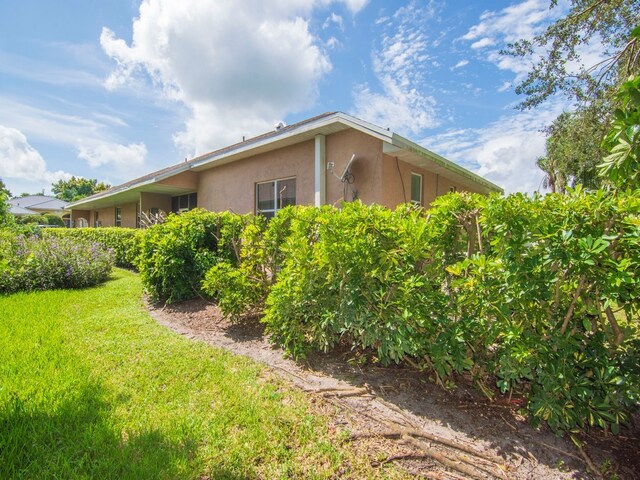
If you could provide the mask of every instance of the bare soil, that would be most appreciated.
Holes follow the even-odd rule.
[[[350,350],[338,349],[326,354],[314,354],[301,363],[285,357],[283,351],[270,343],[258,318],[232,324],[223,317],[217,307],[201,299],[169,305],[146,305],[150,313],[159,323],[191,339],[204,342],[256,360],[309,394],[314,404],[332,404],[330,420],[335,431],[347,431],[358,451],[368,455],[373,465],[393,462],[417,478],[534,479],[538,480],[606,478],[633,479],[640,478],[640,422],[636,417],[633,428],[624,429],[619,436],[607,436],[599,431],[586,434],[580,439],[586,443],[582,452],[567,438],[558,437],[544,428],[534,429],[518,411],[522,404],[521,399],[498,399],[491,402],[474,388],[469,378],[457,378],[457,388],[447,392],[432,382],[426,373],[407,366],[382,367],[365,361]]]

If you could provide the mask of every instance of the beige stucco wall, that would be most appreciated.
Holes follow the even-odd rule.
[[[334,163],[333,172],[340,176],[354,153],[356,158],[350,169],[355,181],[345,189],[345,185],[330,172],[326,172],[326,204],[337,205],[344,199],[351,202],[355,189],[357,198],[367,204],[377,203],[392,208],[411,199],[411,172],[420,173],[423,177],[423,203],[426,207],[439,195],[445,194],[453,187],[460,191],[470,190],[444,177],[401,161],[396,165],[396,158],[383,154],[382,141],[352,128],[326,136],[326,162]],[[198,207],[213,211],[231,211],[241,214],[255,212],[255,183],[291,177],[296,177],[296,203],[300,205],[313,205],[315,195],[315,141],[312,139],[301,143],[218,166],[199,172],[188,171],[164,180],[158,183],[184,188],[198,193]],[[168,213],[171,209],[171,194],[141,193],[140,198],[141,211],[147,212],[152,208],[158,208]],[[122,227],[135,227],[137,218],[137,203],[122,204]],[[115,222],[115,206],[97,210],[102,226],[113,226]],[[74,219],[82,216],[93,226],[96,213],[82,210],[73,212]]]
[[[366,204],[382,202],[380,188],[382,180],[382,141],[356,130],[351,129],[326,136],[326,162],[334,162],[333,172],[340,177],[353,154],[357,156],[352,165],[351,172],[354,177],[354,182],[351,186],[357,193],[357,198]],[[326,200],[327,204],[337,205],[343,200],[344,184],[328,171],[326,177]],[[351,190],[347,187],[346,201],[352,201],[352,195]]]
[[[92,212],[92,226],[95,226],[96,212],[98,215],[98,219],[102,227],[111,227],[115,225],[115,207],[105,207],[107,208],[98,209]]]
[[[441,176],[399,160],[396,165],[396,158],[388,155],[384,155],[382,163],[382,174],[383,178],[382,185],[382,203],[389,208],[393,208],[402,203],[411,199],[411,173],[423,174],[423,206],[427,207],[435,200],[436,196],[440,196],[449,192],[452,186],[458,191],[478,191],[461,185],[442,175]],[[404,184],[406,199],[402,188],[401,177]]]
[[[142,192],[140,195],[141,211],[147,213],[147,215],[152,208],[157,208],[166,213],[164,214],[171,212],[171,203],[172,199],[171,195],[163,194]]]
[[[77,218],[78,212],[86,212],[83,216],[88,220],[91,227],[95,227],[96,213],[102,227],[111,227],[115,226],[115,206],[88,211],[80,211],[74,210],[73,213],[74,219]],[[137,203],[129,203],[127,204],[116,205],[122,209],[121,214],[121,227],[136,228],[137,220]]]
[[[122,218],[121,227],[136,228],[137,224],[137,203],[130,203],[128,204],[120,205],[122,212]],[[114,214],[115,216],[115,210],[113,210]]]
[[[314,141],[312,140],[210,169],[200,173],[198,188],[198,206],[213,211],[221,211],[228,210],[241,214],[255,212],[255,183],[290,177],[296,177],[296,204],[314,204]]]
[[[160,181],[157,183],[161,184],[179,187],[189,189],[195,191],[198,187],[199,177],[197,173],[188,171]]]

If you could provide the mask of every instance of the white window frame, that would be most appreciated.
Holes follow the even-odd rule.
[[[423,206],[423,174],[415,172],[411,172],[410,183],[410,200],[412,204]],[[420,183],[419,192],[419,200],[414,200],[413,195],[413,180],[414,176],[420,179]]]
[[[296,180],[296,191],[297,189],[297,180],[295,176],[291,176],[262,182],[256,182],[255,187],[255,210],[256,214],[274,213],[273,214],[274,217],[281,208],[278,208],[278,194],[279,190],[278,183],[289,180]],[[259,209],[259,203],[258,190],[260,185],[264,185],[267,184],[274,184],[273,208],[265,209]],[[297,190],[295,193],[295,203],[297,206]]]

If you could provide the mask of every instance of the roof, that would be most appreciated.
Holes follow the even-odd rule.
[[[97,201],[125,192],[144,191],[145,187],[187,171],[200,171],[268,151],[312,139],[319,134],[327,135],[351,128],[364,132],[383,141],[384,151],[408,162],[435,172],[445,174],[462,183],[472,183],[488,192],[503,192],[502,188],[483,178],[407,139],[391,131],[341,112],[328,112],[291,125],[283,127],[223,148],[204,154],[183,162],[148,174],[69,204],[67,208],[92,208]]]
[[[39,213],[37,212],[20,206],[14,205],[9,205],[9,212],[14,215],[16,216],[27,215],[34,215]]]
[[[43,195],[27,195],[29,196],[17,197],[8,200],[8,204],[10,205],[10,211],[15,215],[40,214],[41,213],[51,212],[62,213],[66,208],[66,202],[55,197]]]

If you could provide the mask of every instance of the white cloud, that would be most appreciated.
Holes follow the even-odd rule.
[[[511,5],[499,11],[486,11],[480,16],[479,23],[473,26],[469,30],[461,39],[467,41],[472,41],[471,48],[480,52],[479,55],[493,63],[501,70],[507,70],[516,74],[516,82],[522,80],[530,70],[531,59],[527,58],[506,56],[499,53],[499,49],[508,44],[523,39],[531,40],[534,36],[542,32],[547,25],[566,13],[567,2],[563,0],[554,8],[550,9],[548,0],[527,0]]]
[[[498,92],[503,92],[509,90],[512,86],[513,85],[512,82],[503,82],[503,84],[498,88]]]
[[[493,40],[487,37],[484,37],[479,40],[471,44],[471,48],[473,49],[477,49],[489,46],[491,46],[495,45],[495,40]]]
[[[240,140],[243,135],[255,134],[270,129],[276,119],[311,106],[316,99],[318,82],[331,68],[331,61],[321,46],[322,42],[310,32],[308,19],[316,6],[328,6],[332,0],[279,0],[271,3],[258,0],[201,2],[196,0],[144,0],[140,6],[139,15],[133,22],[133,39],[129,44],[104,27],[100,40],[103,51],[118,64],[106,81],[108,88],[117,88],[138,81],[151,81],[164,97],[184,104],[189,112],[184,131],[176,133],[174,137],[179,147],[187,154],[194,154]],[[367,0],[341,0],[354,14],[365,7]],[[331,21],[339,24],[342,18],[335,14]]]
[[[415,2],[394,12],[393,19],[385,24],[385,28],[392,29],[392,33],[383,35],[380,48],[372,53],[373,70],[382,91],[374,91],[369,84],[356,85],[353,91],[354,99],[354,114],[366,120],[383,126],[387,126],[402,133],[417,134],[426,128],[438,126],[435,98],[423,92],[424,67],[432,60],[429,55],[429,47],[423,23],[435,15],[430,4],[425,10],[417,7]]]
[[[93,119],[47,110],[0,97],[0,122],[13,125],[12,131],[20,133],[24,132],[30,137],[49,143],[71,147],[78,152],[78,158],[86,161],[91,168],[113,167],[121,180],[140,173],[147,151],[145,143],[132,143],[124,146],[117,141],[111,130],[112,126],[127,126],[124,121],[114,115],[92,112]],[[29,165],[39,172],[43,171],[41,167],[36,168],[35,156],[32,156]]]
[[[426,139],[421,142],[428,148],[470,169],[480,175],[505,188],[505,192],[532,192],[539,189],[543,175],[535,164],[536,159],[545,154],[545,136],[540,130],[552,122],[563,110],[567,105],[563,102],[557,100],[534,112],[528,111],[504,115],[500,119],[484,128],[450,130],[445,133]]]
[[[367,4],[370,0],[344,0],[345,3],[349,9],[352,13],[356,13],[363,9]]]
[[[0,178],[19,179],[40,182],[51,183],[61,179],[68,179],[71,175],[63,171],[51,172],[48,169],[45,161],[38,151],[29,144],[25,135],[20,131],[16,129],[0,125]]]
[[[340,41],[335,37],[333,36],[326,41],[326,44],[327,48],[332,49],[333,49],[341,45]]]
[[[86,161],[90,167],[94,168],[104,165],[110,165],[129,168],[143,165],[147,153],[147,149],[144,143],[130,144],[125,146],[117,143],[100,143],[92,145],[86,145],[81,143],[78,147],[78,157]]]
[[[469,61],[465,59],[464,59],[460,61],[453,67],[451,68],[455,69],[463,67],[469,64]]]
[[[335,24],[339,29],[343,31],[344,29],[344,22],[342,17],[334,12],[328,17],[327,18],[323,24],[323,29],[329,28],[332,24]]]

